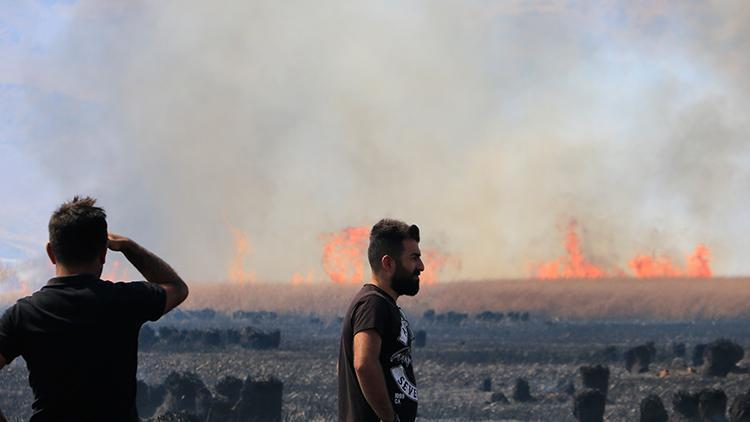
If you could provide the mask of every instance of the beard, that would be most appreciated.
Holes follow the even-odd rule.
[[[418,293],[420,286],[418,277],[421,271],[417,270],[410,272],[398,261],[396,271],[391,281],[391,288],[399,295],[413,296]]]

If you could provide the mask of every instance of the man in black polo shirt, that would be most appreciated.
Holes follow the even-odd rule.
[[[420,239],[418,227],[395,220],[383,219],[371,229],[368,257],[373,275],[371,283],[365,284],[351,302],[343,321],[338,368],[338,417],[340,422],[379,421],[414,421],[416,417],[418,396],[411,355],[412,340],[413,336],[408,322],[396,302],[400,295],[414,296],[419,291],[419,275],[424,269],[418,244]]]
[[[23,356],[29,371],[29,381],[34,394],[32,422],[59,421],[139,421],[135,405],[138,335],[143,322],[156,320],[184,301],[188,294],[188,287],[167,263],[128,238],[108,233],[105,211],[95,205],[95,199],[75,197],[72,201],[62,204],[52,215],[49,222],[49,241],[46,248],[48,256],[55,267],[56,276],[32,296],[21,299],[4,313],[0,320],[0,369],[18,356]],[[148,282],[116,283],[100,280],[107,249],[121,252]],[[6,420],[0,411],[0,421]]]

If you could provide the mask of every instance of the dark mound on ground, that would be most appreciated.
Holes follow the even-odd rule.
[[[608,389],[610,372],[608,367],[600,365],[594,366],[581,366],[579,369],[582,380],[582,384],[585,389],[592,389],[600,391],[606,396],[608,393]]]
[[[675,393],[672,400],[674,416],[674,421],[695,422],[699,422],[699,395],[696,393],[690,393],[681,389]]]
[[[693,349],[692,355],[691,357],[692,365],[696,367],[700,366],[704,364],[704,352],[707,345],[705,344],[696,344]]]
[[[641,373],[648,372],[650,363],[652,362],[656,354],[656,350],[653,343],[648,343],[646,344],[637,346],[626,351],[624,356],[625,360],[625,366],[628,371],[632,373]]]
[[[669,417],[662,401],[658,395],[652,394],[643,399],[640,404],[640,422],[668,422]]]
[[[196,329],[181,330],[173,327],[162,327],[155,331],[150,326],[142,326],[139,338],[139,346],[141,350],[155,351],[210,350],[224,349],[228,347],[237,346],[247,349],[276,349],[280,346],[281,335],[279,330],[265,331],[250,327],[245,327],[241,329],[227,329],[223,330],[213,329],[200,330]]]
[[[744,349],[736,343],[726,339],[719,339],[706,345],[703,355],[705,363],[703,374],[710,376],[725,377],[728,373],[737,368],[737,364],[744,356]]]
[[[579,422],[602,422],[604,414],[606,402],[606,397],[600,390],[585,390],[575,395],[573,402],[573,414]]]
[[[185,412],[196,416],[204,421],[207,416],[214,397],[199,377],[195,374],[190,372],[184,373],[173,372],[168,375],[163,384],[165,392],[163,401],[157,409],[155,413],[156,417],[174,413]]]
[[[258,381],[253,381],[248,377],[245,381],[241,392],[239,402],[232,408],[235,416],[235,421],[266,422],[281,422],[283,388],[283,384],[278,380]]]
[[[276,379],[254,381],[247,377],[244,381],[234,377],[224,377],[216,385],[216,395],[213,395],[198,376],[192,373],[171,372],[161,386],[151,386],[139,381],[137,405],[140,417],[151,417],[150,421],[173,422],[212,422],[281,421],[283,384]],[[159,392],[163,392],[160,402],[155,401],[159,398]]]
[[[528,382],[522,378],[518,378],[515,383],[512,396],[515,401],[520,402],[529,402],[534,400],[530,392],[530,387]]]
[[[705,389],[698,394],[699,402],[699,413],[701,421],[720,422],[726,422],[726,411],[727,397],[724,391],[716,389]]]
[[[418,330],[415,334],[414,342],[414,346],[418,348],[422,348],[426,346],[427,333],[423,330]]]
[[[732,403],[729,414],[731,422],[750,422],[750,392],[746,392],[746,393],[738,395]]]
[[[495,322],[499,322],[503,320],[504,314],[501,312],[484,311],[475,315],[475,319],[480,321]]]

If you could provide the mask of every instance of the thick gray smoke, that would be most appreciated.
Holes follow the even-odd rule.
[[[580,221],[585,251],[595,263],[623,267],[636,252],[667,253],[679,260],[702,241],[712,249],[715,274],[750,273],[743,255],[748,221],[742,196],[749,181],[748,153],[750,74],[750,7],[742,0],[673,6],[665,2],[606,1],[572,6],[567,1],[509,2],[430,0],[409,2],[285,1],[163,1],[124,6],[83,0],[60,8],[71,17],[43,63],[29,63],[26,83],[39,88],[25,99],[36,118],[30,123],[26,151],[38,160],[60,192],[95,194],[110,213],[111,226],[165,255],[190,279],[224,280],[232,257],[232,227],[246,233],[255,251],[247,265],[260,279],[286,280],[295,272],[320,271],[321,235],[351,225],[370,225],[383,216],[393,216],[421,225],[425,248],[438,248],[460,259],[462,269],[449,277],[482,278],[524,276],[527,264],[562,255],[559,227],[572,217]]]

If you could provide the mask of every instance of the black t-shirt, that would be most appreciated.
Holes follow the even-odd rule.
[[[416,420],[418,395],[412,363],[411,350],[413,336],[408,322],[393,298],[375,285],[365,284],[353,300],[343,320],[338,369],[338,415],[340,422],[378,421],[379,419],[367,402],[361,390],[353,365],[353,338],[356,333],[370,329],[376,330],[382,340],[379,360],[384,372],[389,398],[400,420],[406,422]]]
[[[19,356],[23,356],[29,371],[29,382],[34,394],[32,422],[59,421],[138,421],[135,403],[138,336],[141,325],[148,320],[155,321],[162,315],[166,299],[166,292],[158,285],[144,282],[114,283],[100,280],[88,274],[52,278],[48,284],[31,296],[21,299],[4,313],[0,320],[0,353],[9,362]]]

